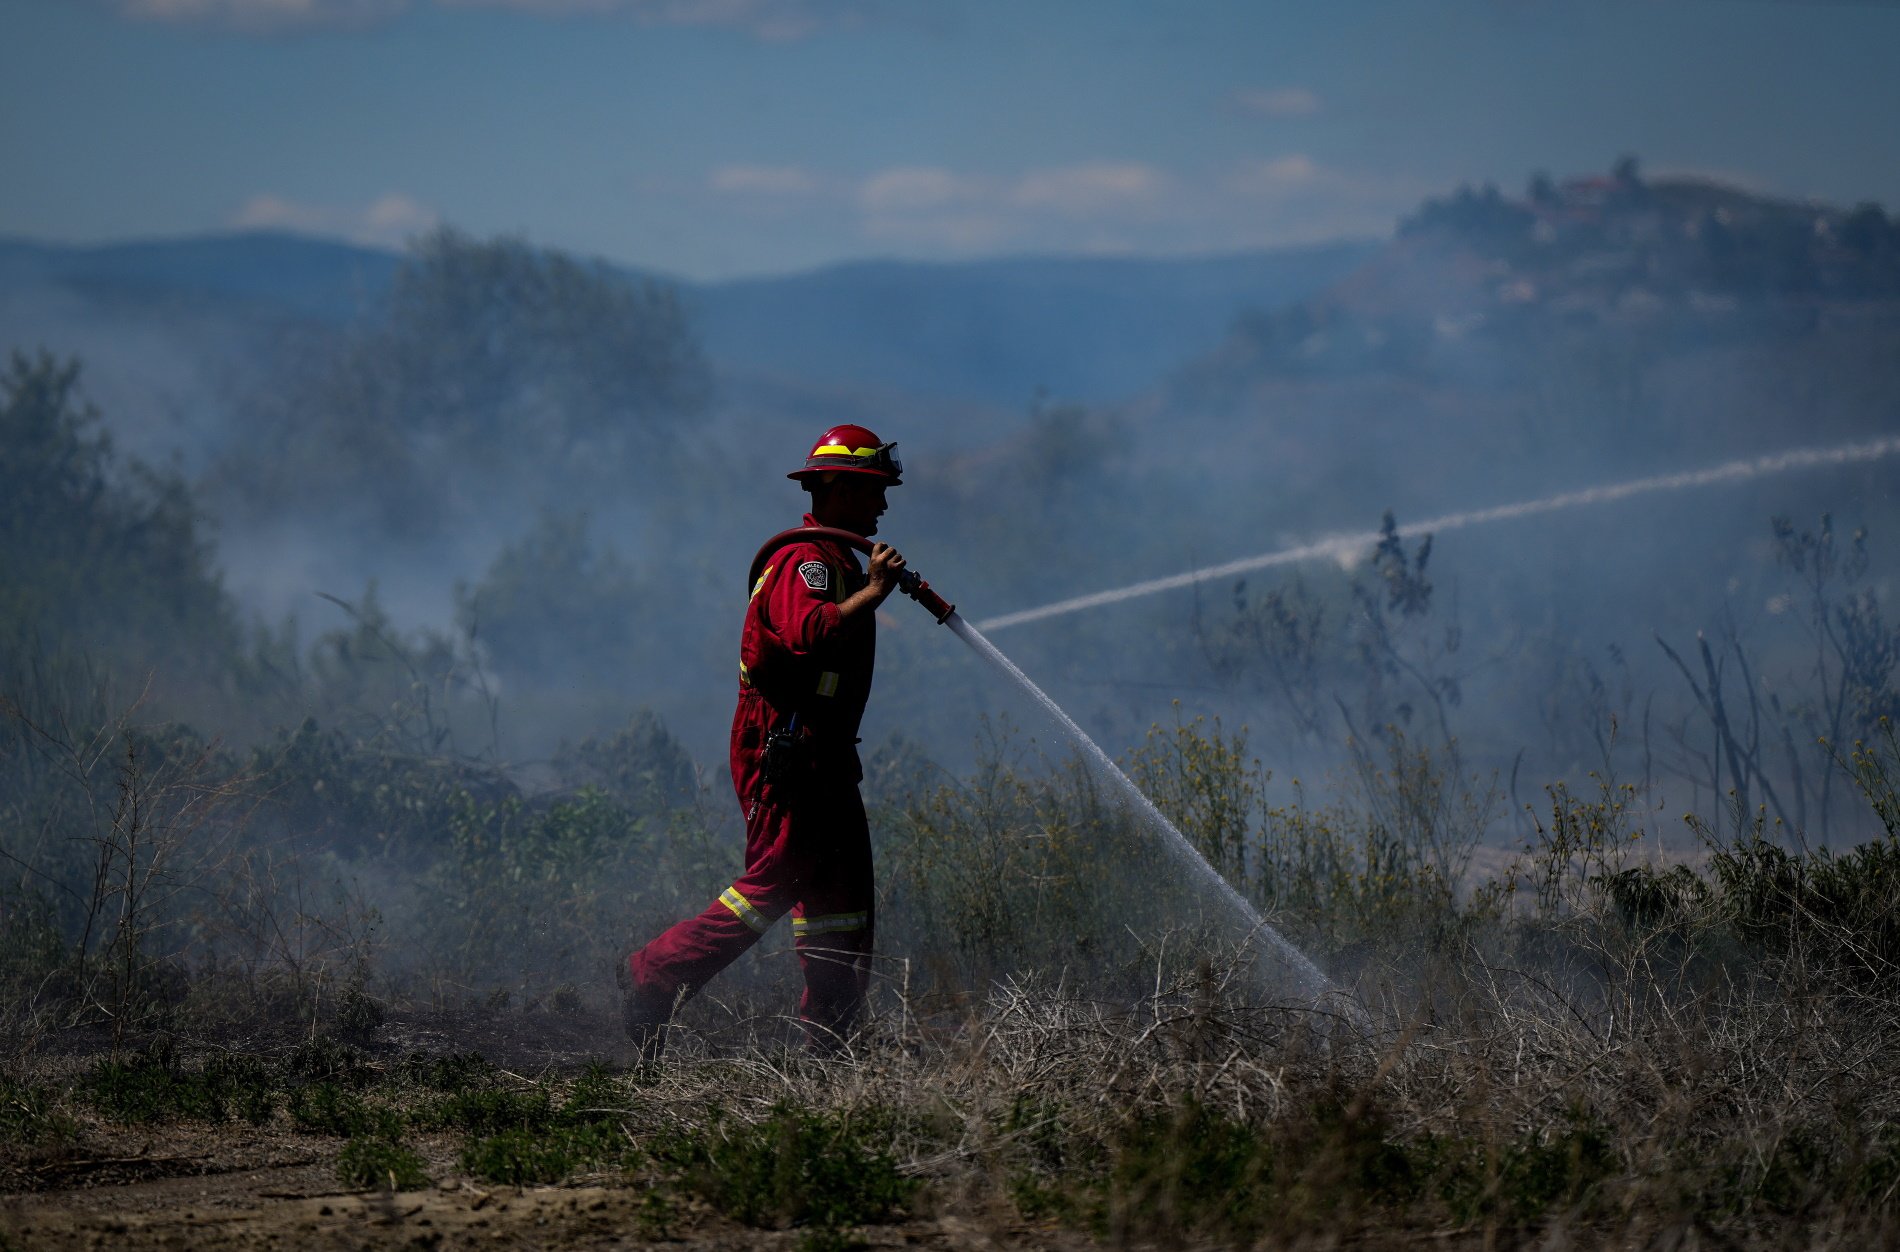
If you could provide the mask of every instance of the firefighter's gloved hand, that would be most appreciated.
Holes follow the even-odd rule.
[[[867,588],[873,591],[880,603],[898,588],[901,576],[906,567],[905,559],[895,548],[887,544],[879,542],[874,544],[870,555],[867,576]]]

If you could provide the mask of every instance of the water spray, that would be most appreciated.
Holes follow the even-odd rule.
[[[1163,835],[1163,846],[1245,923],[1250,934],[1264,938],[1286,975],[1304,995],[1343,1009],[1358,1023],[1364,1012],[1348,1001],[1318,967],[1266,920],[1211,864],[1082,728],[1027,675],[913,571],[904,570],[899,579],[899,590],[922,605],[939,623],[947,626],[986,662],[1018,686],[1071,737],[1094,768],[1117,788],[1143,824]],[[868,555],[873,547],[867,539],[849,531],[824,527],[803,527],[782,532],[766,542],[755,556],[748,575],[748,586],[755,585],[770,555],[790,543],[822,538],[843,544]]]
[[[1756,458],[1736,460],[1698,470],[1645,477],[1498,506],[1450,514],[1398,527],[1397,534],[1407,538],[1621,500],[1638,495],[1711,486],[1804,469],[1870,462],[1900,453],[1900,437],[1885,438],[1829,448],[1798,449]],[[1322,559],[1345,560],[1369,549],[1382,538],[1376,531],[1330,537],[1307,544],[1094,593],[987,619],[980,625],[992,631],[1266,569]]]

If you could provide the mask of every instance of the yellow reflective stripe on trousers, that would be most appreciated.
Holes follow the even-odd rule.
[[[822,672],[817,685],[817,694],[826,697],[832,697],[836,695],[841,675],[835,672]]]
[[[728,887],[719,897],[720,902],[755,931],[762,934],[770,927],[771,922],[756,910],[737,889]]]
[[[860,912],[831,915],[796,917],[792,920],[794,937],[858,930],[864,928],[868,921],[868,912]]]

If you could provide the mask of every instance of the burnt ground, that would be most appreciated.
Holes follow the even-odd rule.
[[[126,1146],[126,1158],[93,1161],[46,1177],[47,1190],[0,1197],[0,1230],[13,1247],[24,1249],[226,1249],[545,1248],[602,1249],[652,1246],[691,1249],[793,1248],[805,1233],[743,1227],[699,1205],[670,1198],[656,1212],[655,1191],[630,1180],[581,1178],[566,1185],[520,1189],[479,1184],[454,1176],[450,1144],[419,1143],[440,1179],[431,1189],[391,1193],[347,1191],[336,1183],[334,1146],[228,1132],[176,1135]],[[1088,1242],[1071,1233],[1027,1225],[1011,1215],[962,1216],[944,1213],[853,1232],[869,1247],[972,1248],[1082,1247]]]
[[[658,1180],[615,1170],[579,1175],[560,1185],[515,1187],[471,1178],[459,1165],[459,1135],[416,1133],[407,1141],[424,1159],[431,1185],[406,1191],[354,1190],[337,1179],[341,1138],[298,1132],[281,1113],[265,1126],[179,1121],[124,1127],[79,1110],[77,1139],[51,1149],[0,1143],[0,1251],[86,1249],[682,1248],[686,1249],[797,1248],[810,1232],[748,1228]],[[405,1057],[477,1053],[505,1073],[525,1079],[572,1073],[595,1061],[622,1069],[634,1059],[604,1005],[566,1012],[473,1008],[437,1013],[393,1013],[364,1051],[371,1067],[392,1069]],[[854,1228],[850,1237],[870,1247],[978,1248],[1081,1247],[1089,1240],[1051,1225],[1027,1223],[1013,1211],[971,1213],[939,1193],[893,1225]],[[44,1078],[77,1075],[110,1052],[104,1036],[70,1035],[42,1040],[34,1068]],[[296,1036],[270,1030],[174,1043],[184,1053],[236,1052],[267,1057],[295,1046]],[[690,1042],[704,1054],[750,1028],[728,1016]]]

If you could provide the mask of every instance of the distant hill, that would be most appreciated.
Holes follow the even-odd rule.
[[[400,260],[396,254],[337,242],[268,232],[251,232],[174,240],[140,241],[92,247],[71,247],[0,238],[0,294],[11,295],[32,288],[61,288],[99,301],[120,304],[188,301],[204,306],[222,301],[262,307],[283,314],[340,320],[371,306],[386,290]]]
[[[1282,251],[1174,260],[1106,258],[1023,258],[964,264],[860,262],[778,277],[703,284],[677,283],[709,355],[724,374],[756,373],[773,379],[1026,408],[1038,387],[1062,398],[1102,402],[1153,384],[1172,366],[1220,336],[1241,312],[1273,308],[1329,285],[1376,252],[1376,244],[1341,243]],[[0,348],[32,347],[37,337],[57,350],[97,353],[128,334],[176,342],[183,329],[166,325],[181,315],[207,337],[202,351],[214,360],[233,333],[244,339],[262,320],[336,322],[374,310],[401,261],[395,253],[277,233],[259,232],[82,248],[0,239]],[[111,323],[111,336],[87,333],[94,315]]]
[[[1028,257],[956,264],[873,262],[840,265],[793,276],[705,285],[688,291],[710,355],[724,365],[773,374],[1023,407],[1039,387],[1060,398],[1089,402],[1116,400],[1157,382],[1166,371],[1219,337],[1243,312],[1268,310],[1328,287],[1378,252],[1375,243],[1343,242],[1277,251],[1182,259]]]
[[[1398,226],[1395,239],[1347,277],[1304,299],[1238,320],[1215,371],[1242,369],[1284,376],[1429,371],[1476,349],[1544,344],[1591,330],[1637,336],[1658,349],[1784,336],[1826,322],[1892,321],[1900,316],[1900,224],[1871,203],[1850,209],[1762,196],[1701,179],[1641,179],[1632,165],[1612,173],[1553,182],[1540,176],[1520,200],[1488,186],[1430,200]]]
[[[1410,517],[1457,499],[1491,503],[1623,476],[1634,467],[1686,467],[1734,457],[1892,433],[1900,394],[1900,224],[1878,207],[1791,202],[1701,180],[1643,178],[1630,165],[1609,174],[1533,182],[1523,198],[1471,187],[1424,203],[1371,259],[1311,296],[1237,319],[1229,333],[1123,412],[1131,424],[1166,429],[1182,451],[1174,463],[1222,505],[1222,520],[1237,516],[1223,483],[1256,487],[1260,528],[1344,525],[1389,506]]]

